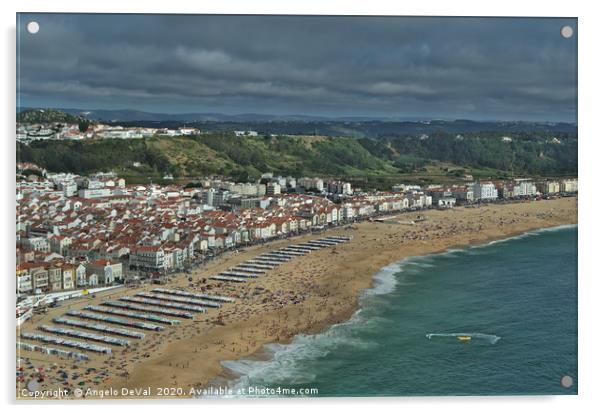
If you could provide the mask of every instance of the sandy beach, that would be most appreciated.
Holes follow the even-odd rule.
[[[259,353],[264,343],[287,343],[298,333],[316,333],[335,323],[348,319],[357,308],[360,291],[371,286],[374,274],[387,265],[406,257],[422,255],[507,237],[540,228],[577,223],[577,197],[519,203],[487,205],[476,208],[458,208],[440,211],[410,212],[387,218],[382,222],[363,222],[317,234],[272,242],[225,254],[191,274],[181,275],[161,288],[185,287],[188,291],[236,297],[236,301],[161,332],[153,333],[125,348],[114,347],[111,355],[92,355],[90,361],[73,361],[26,351],[17,351],[17,355],[28,362],[21,365],[28,374],[40,374],[38,369],[43,368],[44,381],[39,389],[63,387],[100,390],[119,389],[119,395],[111,394],[107,398],[142,397],[136,394],[123,395],[120,388],[135,389],[150,388],[151,396],[158,397],[158,388],[177,387],[184,389],[181,394],[166,397],[190,397],[190,388],[203,389],[228,372],[222,369],[220,361],[237,359]],[[290,261],[258,278],[242,284],[231,284],[207,280],[208,277],[265,252],[327,235],[354,236],[349,242],[320,250]],[[63,314],[69,309],[79,309],[103,300],[150,290],[158,286],[149,285],[134,289],[128,288],[70,302],[43,315],[37,315],[22,326],[22,331],[35,331],[40,324],[51,324],[52,318]],[[17,398],[26,398],[22,392],[23,383],[17,383]],[[425,220],[409,225],[406,221],[415,220],[418,214],[425,216]]]

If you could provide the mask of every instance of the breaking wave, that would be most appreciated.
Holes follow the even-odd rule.
[[[372,287],[363,291],[360,297],[365,298],[370,296],[387,294],[394,291],[397,284],[396,274],[401,270],[401,264],[403,261],[386,266],[373,276],[373,283]]]
[[[543,228],[525,232],[521,234],[501,239],[490,241],[483,244],[471,246],[469,250],[482,248],[493,245],[501,243],[505,243],[510,241],[532,237],[541,235],[543,233],[554,232],[573,228],[577,228],[577,224],[565,224],[551,227]]]
[[[252,386],[260,386],[275,382],[291,385],[298,385],[311,382],[316,376],[306,368],[308,362],[324,357],[332,351],[346,347],[350,347],[366,349],[377,348],[380,344],[365,338],[364,332],[377,328],[377,324],[383,322],[382,318],[374,315],[366,316],[363,306],[369,298],[392,293],[399,284],[397,278],[404,266],[412,261],[411,258],[394,263],[383,268],[374,275],[372,287],[363,291],[360,296],[361,307],[355,312],[349,320],[331,326],[321,334],[309,335],[302,334],[295,336],[290,344],[267,344],[263,346],[263,352],[266,357],[259,359],[248,358],[236,360],[222,361],[221,366],[238,377],[227,384],[235,390]]]

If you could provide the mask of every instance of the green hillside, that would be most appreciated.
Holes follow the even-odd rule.
[[[18,144],[18,160],[36,163],[50,171],[66,171],[82,174],[112,170],[134,182],[143,182],[149,179],[160,180],[166,173],[182,180],[210,175],[227,175],[239,180],[256,179],[264,172],[297,176],[319,176],[348,179],[363,186],[384,188],[401,181],[424,183],[452,181],[460,179],[466,173],[476,177],[499,178],[524,175],[539,176],[577,175],[577,137],[561,136],[553,141],[547,136],[517,136],[510,142],[503,142],[499,135],[468,135],[460,137],[443,133],[424,139],[415,136],[393,137],[377,139],[315,136],[277,136],[237,137],[232,133],[211,133],[196,136],[119,140],[61,141],[54,140],[33,142],[28,145]]]

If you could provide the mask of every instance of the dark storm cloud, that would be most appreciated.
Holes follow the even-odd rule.
[[[126,108],[164,112],[197,112],[303,114],[334,116],[358,115],[404,117],[442,117],[484,119],[576,120],[576,39],[565,39],[560,36],[561,25],[569,24],[576,29],[576,21],[571,19],[492,19],[357,17],[119,15],[27,15],[20,15],[19,36],[20,105],[37,107]],[[39,21],[41,29],[37,35],[27,34],[24,24],[31,20]]]

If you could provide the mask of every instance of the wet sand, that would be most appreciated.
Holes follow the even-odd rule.
[[[150,388],[151,394],[157,396],[157,388],[182,387],[181,397],[189,397],[190,388],[201,389],[226,373],[219,362],[259,354],[264,343],[287,343],[298,333],[317,333],[331,325],[348,319],[357,309],[359,292],[371,286],[373,277],[382,267],[406,257],[434,253],[451,248],[481,243],[518,234],[538,228],[577,223],[577,198],[563,198],[551,200],[421,212],[427,219],[410,226],[404,223],[417,217],[417,212],[400,214],[383,222],[365,222],[321,233],[254,246],[237,253],[227,253],[190,275],[181,275],[163,288],[185,287],[189,291],[237,297],[236,303],[229,304],[159,333],[148,333],[146,338],[125,349],[114,347],[112,356],[93,356],[89,362],[76,362],[24,351],[18,352],[31,363],[25,366],[29,375],[41,366],[47,375],[40,388],[62,385],[72,388],[93,389]],[[210,276],[262,253],[325,235],[353,235],[351,242],[317,251],[290,261],[258,278],[243,284],[229,284],[205,280]],[[23,331],[31,331],[66,311],[65,305],[24,324]],[[153,288],[158,286],[146,286],[136,289],[123,289],[105,294],[115,297]],[[100,302],[103,297],[99,295],[93,299],[84,299],[70,305],[73,309]],[[60,371],[64,371],[68,378],[56,379]],[[75,379],[70,378],[74,372],[79,372]],[[193,278],[191,287],[187,277]]]

